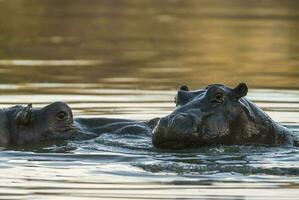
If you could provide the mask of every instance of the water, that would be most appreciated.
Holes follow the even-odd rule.
[[[289,126],[298,133],[299,117],[299,17],[297,1],[229,1],[131,0],[87,0],[0,0],[0,107],[31,103],[38,107],[59,100],[69,102],[76,116],[85,117],[95,116],[144,120],[165,115],[174,109],[174,93],[180,84],[186,84],[195,89],[211,83],[223,83],[232,86],[245,81],[251,89],[248,97],[261,107],[275,120]],[[1,149],[0,154],[0,199],[164,199],[299,199],[299,148],[251,146],[217,146],[181,151],[169,151],[154,149],[148,137],[136,135],[115,136],[107,134],[90,141],[70,142],[66,145],[42,147],[34,146],[24,149]]]

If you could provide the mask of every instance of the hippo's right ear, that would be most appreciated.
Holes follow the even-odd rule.
[[[248,89],[247,85],[244,83],[239,83],[237,87],[232,90],[234,96],[238,99],[247,95]]]
[[[27,106],[17,113],[16,118],[16,123],[19,125],[26,125],[30,123],[32,119],[32,104],[28,104]]]

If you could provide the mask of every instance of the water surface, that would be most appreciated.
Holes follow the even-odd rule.
[[[59,100],[69,103],[77,117],[91,117],[95,116],[144,120],[165,115],[174,109],[174,94],[179,85],[186,84],[195,89],[211,83],[223,83],[233,87],[240,82],[246,82],[251,89],[248,97],[267,112],[271,117],[298,132],[299,120],[299,4],[295,1],[242,1],[234,0],[224,1],[134,0],[71,0],[0,0],[0,108],[21,104],[33,103],[38,107]],[[0,199],[185,199],[299,199],[299,149],[290,147],[236,146],[217,146],[181,151],[169,151],[154,149],[149,138],[141,135],[117,136],[106,134],[92,140],[44,147],[34,146],[24,149],[1,149],[0,154]]]

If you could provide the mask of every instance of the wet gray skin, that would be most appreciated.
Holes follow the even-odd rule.
[[[139,133],[151,134],[153,128],[156,124],[158,120],[153,120],[146,122],[137,122],[132,120],[100,118],[81,118],[73,119],[72,109],[64,102],[56,102],[41,108],[33,108],[31,103],[25,107],[20,105],[0,110],[0,146],[5,147],[36,144],[40,144],[44,142],[48,143],[69,140],[82,140],[91,139],[96,137],[103,133],[112,133],[121,134],[126,133],[135,134]]]
[[[25,107],[20,105],[0,110],[0,146],[9,146],[29,144],[34,144],[39,142],[48,141],[61,140],[73,138],[88,137],[92,137],[88,134],[83,133],[81,129],[74,123],[73,118],[72,112],[69,106],[62,102],[56,102],[41,108],[34,109],[31,103]]]
[[[248,89],[245,83],[240,83],[236,88],[232,89],[223,85],[217,84],[210,85],[203,89],[194,91],[190,91],[187,86],[182,86],[176,96],[176,103],[177,107],[172,113],[165,117],[161,118],[157,125],[153,130],[152,141],[154,146],[159,148],[174,149],[180,149],[197,147],[216,144],[233,145],[257,144],[278,145],[292,145],[297,143],[294,139],[293,133],[288,129],[275,122],[264,112],[253,103],[244,97],[246,96]]]

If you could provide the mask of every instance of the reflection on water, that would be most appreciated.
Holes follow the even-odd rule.
[[[76,116],[90,117],[94,116],[117,117],[143,120],[165,115],[173,109],[174,90],[181,84],[187,84],[194,88],[217,82],[233,86],[240,82],[247,82],[252,89],[248,97],[264,109],[273,118],[299,132],[299,55],[299,3],[291,0],[279,1],[271,0],[265,1],[217,0],[207,1],[187,0],[91,0],[87,1],[81,0],[0,0],[0,108],[33,102],[36,107],[58,100],[68,101],[73,109]],[[299,190],[298,148],[279,148],[232,146],[209,147],[179,152],[160,151],[152,147],[150,138],[143,136],[115,136],[106,134],[90,141],[74,142],[44,148],[34,147],[23,151],[7,150],[0,151],[0,199],[91,199],[98,198],[109,199],[113,198],[132,199],[242,199],[298,199]]]
[[[213,82],[219,82],[229,84],[235,84],[241,80],[249,83],[251,87],[270,88],[299,88],[298,79],[299,24],[298,2],[290,0],[282,1],[231,1],[215,0],[207,2],[172,0],[166,0],[162,2],[157,0],[97,0],[91,0],[87,3],[83,0],[67,0],[63,1],[55,0],[1,0],[0,5],[0,50],[1,82],[5,83],[52,82],[100,83],[104,87],[145,88],[154,89],[158,87],[162,89],[174,88],[180,83],[186,83],[197,87]]]

